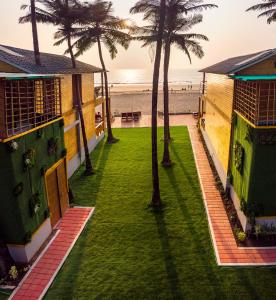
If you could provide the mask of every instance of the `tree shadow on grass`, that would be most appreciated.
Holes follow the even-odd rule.
[[[172,144],[171,147],[172,154],[176,161],[175,162],[181,169],[188,181],[190,185],[193,189],[194,190],[198,190],[198,185],[195,185],[194,180],[191,176],[184,164],[183,161],[179,155],[178,151],[176,149],[174,144]],[[165,170],[168,171],[170,171],[170,169]],[[192,154],[192,151],[191,152]]]
[[[104,142],[106,141],[101,141],[99,145],[96,148],[91,155],[95,170],[95,174],[88,177],[84,175],[84,170],[85,166],[81,165],[77,172],[73,176],[70,180],[70,185],[73,191],[74,197],[74,204],[83,205],[88,205],[87,198],[91,199],[91,204],[89,201],[89,206],[94,205],[95,207],[97,197],[101,184],[104,174],[105,167],[108,160],[111,149],[115,144],[108,144]]]
[[[200,237],[197,233],[195,226],[192,225],[193,223],[188,212],[188,208],[185,204],[184,200],[184,196],[177,183],[175,174],[173,169],[169,169],[165,171],[167,175],[175,193],[183,215],[186,220],[189,220],[191,236],[192,236],[194,242],[198,244],[199,249],[203,247],[200,242]],[[246,289],[249,295],[254,295],[254,299],[258,299],[257,292],[255,287],[248,279],[246,274],[245,269],[238,268],[240,269],[235,269],[235,273],[239,279],[239,281],[243,283],[243,285]],[[193,180],[190,176],[186,169],[183,161],[180,157],[173,144],[171,147],[173,154],[177,161],[177,163],[183,172],[183,176],[187,177],[187,178],[193,189],[198,188],[194,186]],[[211,283],[215,283],[219,282],[219,278],[216,274],[216,269],[211,270],[211,268],[207,267],[208,262],[203,255],[200,255],[200,258],[203,263],[203,265]],[[224,292],[217,286],[213,290],[216,296],[222,299],[222,297],[226,296]]]
[[[201,240],[203,235],[200,235],[195,225],[195,220],[193,220],[189,212],[190,208],[185,204],[185,196],[180,189],[176,179],[175,173],[173,168],[166,170],[166,174],[168,178],[174,192],[177,201],[184,219],[187,221],[189,233],[188,235],[192,243],[197,247],[195,248],[200,250],[204,249],[204,245]],[[209,285],[212,289],[213,295],[215,295],[215,299],[222,299],[226,297],[225,293],[220,287],[219,283],[220,278],[216,274],[217,272],[210,262],[205,256],[209,254],[198,253],[197,258],[198,256],[198,263],[204,268],[204,272],[208,277]]]
[[[161,211],[154,212],[157,225],[158,232],[164,256],[164,259],[167,273],[171,292],[173,299],[184,299],[181,289],[175,262],[174,258],[171,252],[171,248],[170,244],[169,237],[164,218],[164,213],[161,209]]]

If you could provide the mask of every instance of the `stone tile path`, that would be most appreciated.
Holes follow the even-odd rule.
[[[238,247],[229,222],[228,217],[224,208],[223,202],[219,192],[216,187],[213,175],[205,152],[199,136],[197,126],[189,126],[189,131],[199,177],[209,224],[213,244],[218,265],[223,266],[276,266],[276,248],[252,248]]]
[[[9,299],[18,300],[35,300],[43,298],[59,271],[73,247],[88,221],[93,213],[94,208],[84,208],[77,207],[73,208],[70,208],[66,213],[58,227],[58,232],[46,248],[41,254],[23,279],[18,287],[12,294]]]

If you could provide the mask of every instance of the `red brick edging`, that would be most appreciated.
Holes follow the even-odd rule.
[[[224,208],[223,202],[219,192],[216,187],[212,171],[210,166],[196,126],[188,126],[189,132],[199,178],[205,206],[212,240],[218,265],[223,266],[276,266],[276,247],[258,248],[246,248],[238,247],[229,222],[227,214]]]
[[[58,227],[58,232],[41,254],[18,286],[11,295],[9,299],[18,300],[33,300],[42,299],[46,293],[68,256],[77,240],[94,211],[94,208],[86,208],[77,207],[73,208],[70,208],[66,213]]]

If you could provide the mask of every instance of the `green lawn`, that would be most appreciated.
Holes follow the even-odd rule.
[[[115,135],[120,138],[120,142],[114,145],[108,145],[101,143],[93,154],[93,159],[97,172],[93,177],[83,177],[83,167],[72,178],[71,185],[75,195],[77,204],[84,206],[96,206],[96,213],[77,243],[47,295],[46,299],[180,299],[276,299],[276,269],[266,268],[225,268],[217,267],[209,234],[208,227],[187,129],[182,127],[172,129],[174,140],[171,146],[172,159],[175,163],[174,167],[168,170],[160,169],[161,190],[164,209],[162,213],[153,213],[148,207],[151,196],[151,176],[150,129],[122,129],[114,130]],[[162,143],[160,140],[160,160],[161,156]]]

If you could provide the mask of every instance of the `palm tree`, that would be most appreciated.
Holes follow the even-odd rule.
[[[154,65],[153,77],[152,98],[152,133],[151,137],[152,141],[152,175],[153,187],[152,202],[152,206],[156,208],[161,208],[162,204],[160,193],[159,175],[158,164],[158,155],[157,132],[157,115],[158,95],[159,77],[160,71],[161,57],[163,42],[163,38],[165,26],[166,12],[166,0],[145,0],[140,0],[131,8],[130,13],[144,13],[144,20],[147,20],[149,15],[154,21],[155,26],[154,30],[156,34],[154,41],[156,44],[155,60]],[[156,11],[156,6],[158,8]]]
[[[180,49],[185,52],[191,64],[191,58],[190,51],[198,57],[202,58],[204,54],[202,48],[196,40],[209,40],[206,36],[200,34],[190,33],[185,33],[198,23],[202,22],[202,16],[197,14],[190,17],[185,16],[189,13],[199,11],[209,8],[218,7],[211,4],[202,4],[202,0],[191,0],[187,1],[179,0],[166,0],[166,18],[165,29],[163,37],[164,42],[164,78],[163,82],[164,98],[164,150],[162,163],[164,167],[169,167],[171,164],[169,149],[170,134],[169,111],[169,89],[168,80],[170,57],[171,49],[172,45],[176,45]],[[144,0],[140,1],[140,5],[135,7],[131,10],[132,13],[145,12],[144,20],[150,21],[150,25],[137,29],[138,36],[137,39],[144,41],[143,46],[151,45],[156,42],[157,35],[156,28],[156,14],[158,14],[158,1]]]
[[[109,95],[108,78],[107,71],[103,55],[102,45],[106,46],[112,59],[114,59],[118,52],[117,46],[120,45],[126,49],[128,48],[131,38],[129,34],[123,31],[128,28],[124,19],[113,16],[113,6],[111,2],[99,0],[97,0],[92,3],[85,3],[83,6],[82,28],[75,32],[74,37],[78,39],[74,45],[78,50],[75,56],[79,56],[96,44],[97,46],[104,77],[106,105],[107,129],[107,142],[111,144],[119,141],[113,135],[111,125],[110,96]]]
[[[123,20],[112,15],[113,12],[112,3],[105,1],[97,0],[92,3],[85,2],[81,7],[82,12],[80,21],[81,27],[76,30],[72,36],[78,40],[72,46],[77,48],[76,58],[96,44],[98,48],[99,56],[103,71],[105,87],[106,108],[107,128],[107,141],[110,145],[119,141],[113,135],[111,125],[110,99],[109,92],[107,71],[103,55],[102,44],[103,44],[107,47],[112,59],[114,59],[118,52],[117,45],[120,45],[127,49],[131,38],[128,34],[122,31],[128,27]],[[56,43],[62,43],[62,36],[61,40]],[[70,48],[66,51],[70,53]]]
[[[80,16],[82,11],[80,10],[81,4],[76,0],[35,0],[39,3],[42,4],[44,8],[40,8],[36,7],[36,18],[37,22],[58,26],[58,30],[55,34],[55,38],[60,40],[54,44],[59,45],[66,41],[68,46],[73,68],[77,67],[74,53],[73,52],[72,41],[71,43],[72,35],[75,30],[74,26],[79,23]],[[93,169],[90,157],[87,139],[85,124],[83,116],[82,106],[81,95],[78,84],[76,84],[76,91],[77,109],[79,116],[81,125],[82,133],[85,155],[85,159],[86,167],[85,174],[89,175],[93,174]],[[32,14],[28,13],[28,14],[24,16],[19,19],[19,23],[24,23],[32,21]],[[24,9],[27,7],[26,5],[21,7]]]
[[[268,17],[267,22],[269,24],[276,21],[276,0],[262,0],[263,3],[257,4],[252,6],[245,11],[263,11],[262,13],[257,16],[260,17]]]

